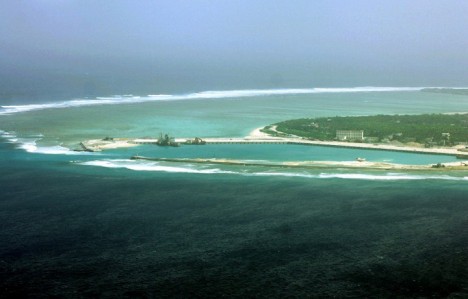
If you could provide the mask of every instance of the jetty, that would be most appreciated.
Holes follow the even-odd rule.
[[[433,165],[411,165],[391,163],[381,162],[355,161],[294,161],[282,162],[266,161],[244,160],[224,159],[208,158],[210,159],[200,158],[168,158],[137,156],[139,155],[129,158],[133,160],[142,160],[160,162],[183,163],[208,164],[249,167],[285,168],[294,168],[317,169],[329,168],[352,169],[364,169],[387,170],[409,170],[418,171],[442,170],[462,170],[466,171],[468,169],[467,164],[462,162],[454,163],[440,163]]]
[[[292,141],[282,139],[258,138],[204,138],[203,140],[208,144],[290,144],[291,142]]]
[[[298,165],[291,165],[284,163],[267,162],[245,161],[241,160],[221,159],[213,159],[191,158],[165,158],[151,157],[137,156],[133,156],[129,159],[136,160],[144,160],[162,162],[173,162],[186,163],[209,164],[236,165],[241,166],[253,166],[276,167],[293,167]]]
[[[168,141],[163,141],[159,138],[123,138],[101,139],[95,139],[84,141],[79,144],[82,150],[92,152],[101,151],[107,149],[140,145],[158,145],[162,146],[197,145],[222,144],[286,144],[309,145],[317,145],[328,146],[325,144],[317,144],[311,141],[298,139],[284,138],[247,138],[237,137],[229,138],[225,137],[215,138],[206,138],[202,139],[197,137],[195,138],[172,138]],[[335,146],[337,145],[327,145],[329,146]]]
[[[201,138],[196,137],[194,138],[174,138],[174,142],[181,144],[191,145],[198,144],[196,145],[217,144],[291,144],[295,142],[281,138],[261,138],[237,137],[229,138],[225,137],[205,138],[201,139]],[[153,144],[157,145],[159,139],[149,138],[137,138],[129,141],[136,144]]]
[[[334,141],[326,141],[312,140],[299,137],[234,137],[230,138],[226,137],[216,138],[169,138],[167,142],[162,144],[161,138],[111,138],[107,137],[103,139],[99,139],[84,141],[79,144],[82,150],[93,152],[124,147],[130,147],[145,144],[162,145],[169,145],[173,146],[184,145],[201,144],[205,145],[216,144],[289,144],[297,145],[320,146],[347,148],[366,150],[380,150],[424,154],[441,155],[448,155],[455,156],[460,159],[468,159],[468,153],[466,149],[451,147],[427,148],[420,147],[402,146],[378,143],[380,144]]]

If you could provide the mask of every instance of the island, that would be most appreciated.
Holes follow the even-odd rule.
[[[386,144],[401,145],[412,147],[450,147],[460,145],[464,146],[468,145],[468,114],[423,114],[421,115],[385,115],[309,118],[288,120],[265,127],[262,132],[275,136],[295,136],[312,140]]]
[[[421,115],[388,115],[308,118],[289,120],[255,129],[247,137],[198,138],[176,138],[161,134],[159,138],[118,138],[108,137],[101,139],[88,140],[80,143],[80,150],[93,152],[119,148],[137,146],[143,144],[151,144],[159,146],[227,144],[287,144],[328,146],[350,148],[395,151],[428,154],[451,155],[466,161],[446,163],[439,163],[428,165],[404,165],[398,164],[369,162],[359,157],[354,161],[303,161],[279,163],[261,163],[239,160],[170,158],[133,156],[133,159],[173,162],[181,162],[254,166],[285,167],[303,167],[307,168],[330,167],[388,169],[411,169],[416,170],[439,169],[468,169],[468,114],[423,114]]]

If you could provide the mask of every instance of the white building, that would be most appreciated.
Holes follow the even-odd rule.
[[[336,133],[336,139],[342,141],[362,141],[364,138],[364,131],[362,130],[337,130]]]

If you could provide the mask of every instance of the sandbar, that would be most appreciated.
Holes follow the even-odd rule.
[[[395,151],[428,154],[451,155],[466,160],[468,160],[468,150],[463,146],[448,147],[426,148],[406,145],[358,143],[348,142],[310,140],[290,135],[285,137],[281,136],[273,136],[260,131],[264,127],[260,127],[253,130],[248,136],[239,138],[202,138],[208,144],[268,144],[273,143],[306,145],[329,146],[335,147]],[[96,139],[80,142],[82,149],[90,152],[138,146],[141,144],[157,144],[158,139],[152,138],[106,138],[101,140]],[[331,166],[362,168],[401,169],[411,169],[430,168],[434,165],[421,166],[362,161],[352,161],[348,162],[344,161],[337,162],[331,161],[304,161],[298,162],[302,166],[312,166],[317,167],[322,166],[333,167]],[[444,163],[440,166],[452,169],[466,169],[467,161]],[[177,138],[175,141],[182,144],[191,138]],[[293,165],[292,162],[285,162],[283,166]],[[274,126],[269,128],[274,130]]]
[[[130,158],[136,160],[144,160],[160,162],[190,163],[205,164],[218,164],[234,166],[257,166],[264,167],[287,168],[329,168],[358,169],[394,170],[435,170],[439,171],[452,170],[464,170],[468,171],[468,164],[464,162],[457,162],[443,163],[441,167],[435,167],[432,165],[412,165],[380,162],[358,161],[301,161],[281,162],[265,161],[247,160],[225,159],[220,159],[212,158],[208,159],[198,158],[162,158],[138,156],[134,156]]]

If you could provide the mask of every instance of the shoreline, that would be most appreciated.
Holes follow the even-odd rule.
[[[82,149],[79,151],[95,152],[99,152],[105,150],[109,150],[123,148],[134,147],[139,145],[135,143],[132,143],[130,138],[115,138],[111,140],[99,139],[93,139],[80,142],[79,145]]]
[[[194,158],[163,158],[139,156],[132,156],[131,160],[141,160],[161,162],[189,163],[204,164],[212,164],[236,166],[251,166],[264,167],[287,168],[298,168],[321,169],[325,168],[329,169],[333,168],[350,169],[394,170],[407,171],[435,171],[468,170],[468,164],[461,162],[444,163],[444,168],[436,168],[431,165],[412,165],[381,162],[355,161],[301,161],[279,162],[272,162],[231,159],[218,159],[214,158],[210,159]]]
[[[464,150],[464,146],[437,148],[427,148],[404,145],[380,144],[361,143],[330,141],[308,140],[296,136],[280,137],[270,135],[260,131],[265,127],[258,127],[251,131],[248,136],[237,138],[203,138],[207,145],[212,144],[271,144],[275,143],[282,144],[291,144],[315,146],[322,146],[348,148],[367,150],[377,150],[403,152],[421,154],[446,155],[455,156],[465,161],[449,163],[442,163],[443,167],[447,166],[452,167],[456,166],[463,167],[467,164],[468,156],[468,151]],[[83,151],[98,152],[105,150],[133,147],[143,144],[157,144],[158,139],[152,138],[107,138],[103,139],[94,139],[81,142],[80,145]],[[176,143],[183,144],[192,138],[175,138]],[[374,167],[377,165],[365,164],[373,162],[360,162],[359,167]],[[385,165],[381,167],[395,167],[390,165]],[[430,169],[430,165],[425,167]]]
[[[426,154],[453,155],[464,155],[468,160],[468,151],[460,151],[465,148],[464,146],[446,147],[428,148],[403,145],[397,145],[377,143],[360,143],[350,142],[330,141],[308,140],[297,136],[295,137],[276,137],[259,131],[265,127],[260,127],[253,130],[247,138],[255,139],[261,136],[266,139],[285,140],[295,143],[324,146],[348,148],[352,148],[374,150],[396,151]],[[281,134],[281,132],[277,131],[275,126],[269,129],[271,129]]]
[[[415,153],[425,154],[448,155],[457,156],[459,155],[468,157],[468,151],[461,151],[461,147],[443,148],[426,148],[385,144],[354,143],[350,142],[326,141],[309,140],[291,137],[256,137],[249,136],[242,138],[202,138],[208,144],[227,144],[231,143],[246,144],[276,143],[289,144],[310,145],[349,148],[354,148],[366,150],[376,150],[395,151]],[[105,150],[129,147],[134,147],[143,144],[156,144],[158,139],[148,138],[120,138],[110,141],[108,140],[94,139],[81,142],[80,145],[85,151],[96,152]],[[175,141],[182,144],[191,138],[176,138]]]

